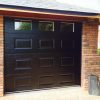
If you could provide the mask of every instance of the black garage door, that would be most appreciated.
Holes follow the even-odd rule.
[[[36,89],[45,88],[56,87],[81,84],[80,83],[80,76],[81,48],[81,23],[71,22],[53,21],[33,20],[29,19],[9,18],[5,18],[5,91],[8,92],[26,90]]]

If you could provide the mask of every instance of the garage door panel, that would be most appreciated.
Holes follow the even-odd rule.
[[[28,54],[17,54],[13,55],[7,55],[6,59],[7,57],[6,61],[7,59],[6,63],[6,67],[10,69],[8,70],[6,69],[5,71],[10,74],[20,74],[20,73],[24,74],[27,73],[25,74],[30,73],[34,72],[33,71],[34,66],[35,68],[35,62],[33,65],[33,59],[35,59],[32,55]]]
[[[66,74],[60,74],[59,76],[60,80],[59,83],[61,86],[66,85],[73,85],[75,82],[75,74],[73,73],[68,73]]]
[[[54,84],[50,83],[45,84],[47,83],[43,84],[39,84],[39,88],[41,89],[45,88],[43,89],[47,88],[51,88],[54,87]]]
[[[61,48],[65,50],[66,49],[74,49],[74,40],[72,39],[62,39],[61,42]]]
[[[53,75],[43,75],[39,77],[40,79],[39,80],[39,84],[51,84],[52,83],[53,85]]]
[[[70,57],[62,56],[60,60],[61,67],[62,66],[73,66],[74,64],[74,57]]]
[[[30,75],[26,74],[21,74],[15,75],[17,74],[13,75],[9,75],[5,77],[6,79],[5,84],[7,93],[8,92],[10,92],[24,90],[29,90],[36,87],[35,84],[35,80],[34,82],[31,74]]]
[[[54,57],[41,57],[39,58],[40,66],[41,68],[46,67],[53,67],[54,63]]]
[[[17,72],[17,70],[19,71],[22,70],[20,71],[25,70],[23,71],[28,70],[32,70],[32,59],[30,58],[20,58],[22,59],[17,59],[16,61],[16,65],[15,69]]]
[[[65,68],[66,67],[62,68],[59,68],[59,73],[68,73],[69,72],[74,73],[76,71],[72,69],[74,69],[74,66],[69,68],[67,68],[68,66]]]
[[[32,87],[32,76],[18,76],[20,77],[15,77],[14,80],[14,84],[15,88],[14,86],[15,90],[21,90],[26,88],[27,89],[31,89]]]
[[[54,68],[52,67],[48,67],[50,68],[39,68],[38,70],[39,74],[50,74],[54,73]]]
[[[60,74],[59,76],[61,80],[61,81],[65,81],[68,82],[66,81],[70,82],[74,82],[74,75],[75,77],[74,73],[68,73],[66,74]]]
[[[17,34],[17,36],[15,35],[9,36],[6,38],[5,47],[6,51],[9,50],[15,51],[18,52],[16,51],[21,51],[22,52],[23,51],[24,53],[24,50],[27,52],[31,51],[32,53],[32,49],[36,49],[36,44],[35,37],[29,36],[26,35],[25,37],[25,34],[19,37]],[[9,52],[10,52],[11,51],[9,51]]]
[[[64,81],[62,82],[61,83],[60,81],[59,86],[72,86],[76,84],[72,82],[68,82]]]
[[[5,87],[5,92],[8,91],[6,92],[10,92],[14,91],[14,80],[13,76],[9,75],[6,75],[5,78],[5,85],[6,89]]]
[[[5,74],[9,75],[14,74],[14,70],[12,65],[14,65],[14,63],[7,63],[6,61],[5,68],[6,66],[5,73]],[[10,70],[7,70],[8,69]]]
[[[42,88],[49,88],[53,86],[54,86],[55,82],[55,75],[53,74],[44,74],[46,75],[39,76],[39,81],[38,79],[39,85],[39,87]]]
[[[32,49],[32,39],[15,39],[14,43],[15,41],[14,48],[17,49]]]

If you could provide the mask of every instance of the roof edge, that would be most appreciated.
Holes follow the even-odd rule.
[[[28,7],[18,6],[10,5],[6,5],[0,4],[0,8],[7,8],[11,9],[24,10],[34,11],[41,12],[46,12],[53,13],[64,14],[75,15],[88,16],[95,16],[100,15],[99,13],[83,12],[75,11],[67,11],[61,10],[57,10],[53,9],[55,10],[51,9],[37,8]]]

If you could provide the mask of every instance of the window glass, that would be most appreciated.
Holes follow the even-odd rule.
[[[39,30],[42,31],[54,31],[54,22],[48,21],[39,21]]]
[[[60,30],[62,32],[74,32],[74,23],[62,22],[61,21]]]
[[[15,21],[14,25],[15,23],[15,30],[32,30],[32,22],[27,20],[28,21],[22,20],[24,21],[20,20],[22,21]]]

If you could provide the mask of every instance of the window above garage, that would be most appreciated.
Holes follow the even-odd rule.
[[[38,25],[39,31],[49,31],[53,32],[54,30],[54,22],[50,21],[39,21],[39,27]]]
[[[45,20],[40,20],[26,19],[22,18],[24,19],[20,18],[22,19],[17,18],[19,19],[15,18],[10,18],[6,19],[7,20],[9,19],[10,20],[9,24],[8,22],[6,26],[8,28],[7,33],[8,31],[13,33],[20,34],[20,33],[22,34],[21,32],[28,34],[37,34],[38,32],[41,33],[46,34],[44,33],[49,34],[50,34],[51,31],[51,33],[60,34],[67,34],[65,33],[69,34],[72,33],[76,31],[75,29],[76,25],[75,22],[61,21],[55,21],[47,20],[43,21]]]
[[[61,22],[60,29],[61,32],[74,32],[74,23],[65,22]]]
[[[30,20],[15,20],[14,24],[15,30],[32,30],[32,21]]]

